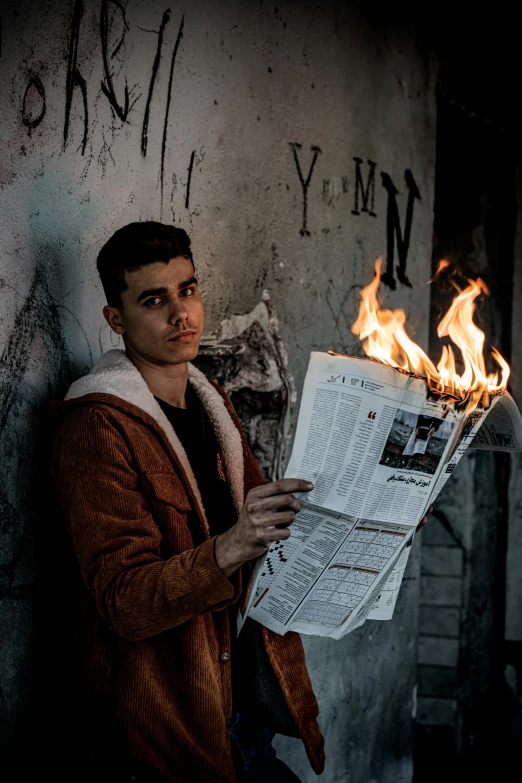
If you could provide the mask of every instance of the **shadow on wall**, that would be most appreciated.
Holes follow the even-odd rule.
[[[32,723],[37,720],[37,702],[41,698],[42,678],[40,674],[45,668],[46,653],[49,649],[47,630],[48,612],[47,598],[50,570],[47,566],[49,556],[48,479],[47,403],[50,396],[61,393],[72,380],[73,364],[63,336],[59,310],[50,293],[48,282],[42,267],[37,266],[31,286],[23,304],[16,316],[0,358],[0,461],[4,467],[0,498],[0,533],[2,544],[0,559],[0,628],[9,630],[9,634],[3,634],[0,649],[0,725],[2,768],[11,757],[21,781],[28,772],[27,740],[33,736]],[[38,367],[38,375],[31,371],[33,366]]]

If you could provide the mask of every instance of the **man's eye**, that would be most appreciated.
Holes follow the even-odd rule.
[[[145,306],[150,307],[157,305],[157,304],[162,302],[162,299],[159,297],[154,297],[150,299],[149,299],[144,302]]]
[[[181,290],[180,295],[184,297],[191,296],[195,293],[195,289],[193,288],[187,288]]]

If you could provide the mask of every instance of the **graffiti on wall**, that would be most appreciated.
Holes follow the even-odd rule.
[[[129,26],[125,6],[118,0],[101,0],[99,31],[103,69],[103,78],[100,85],[101,92],[108,102],[113,118],[124,124],[129,123],[131,112],[143,96],[137,84],[130,88],[125,78],[122,94],[118,94],[115,78],[115,65],[121,66],[121,52]],[[168,143],[169,120],[174,84],[175,69],[184,29],[184,16],[181,16],[168,66],[168,79],[165,95],[156,95],[157,79],[164,51],[165,30],[171,21],[171,9],[167,8],[163,13],[158,30],[148,31],[157,34],[157,45],[145,94],[145,103],[141,125],[140,148],[142,157],[147,157],[151,117],[158,115],[161,126],[161,146],[158,176],[159,181],[161,210],[163,206],[166,179],[165,160]],[[75,0],[72,13],[66,67],[65,93],[63,103],[63,148],[64,152],[73,142],[71,128],[75,98],[79,95],[81,108],[81,141],[77,149],[81,156],[86,156],[90,130],[90,104],[89,87],[78,61],[81,27],[85,9],[83,0]],[[40,74],[32,74],[25,87],[21,102],[21,119],[29,135],[44,121],[47,111],[46,86]],[[188,209],[190,184],[195,153],[192,153],[189,166],[189,175],[185,202]],[[165,107],[160,118],[155,110],[154,98]],[[112,34],[116,24],[121,32],[114,43]]]
[[[404,171],[404,179],[407,190],[407,197],[404,226],[401,222],[398,199],[399,191],[388,172],[381,172],[382,186],[386,193],[386,218],[385,222],[386,240],[386,257],[382,282],[394,291],[398,282],[408,287],[412,287],[406,271],[413,222],[415,201],[421,199],[419,188],[410,169]],[[368,170],[365,182],[363,172],[363,159],[354,155],[355,170],[353,190],[353,204],[351,215],[377,218],[375,175],[377,164],[372,160],[367,160]],[[308,194],[315,164],[321,149],[317,146],[310,147],[314,153],[306,180],[303,176],[298,155],[301,145],[293,142],[291,145],[302,189],[303,207],[302,227],[299,231],[301,236],[311,236],[308,226]],[[322,188],[323,199],[329,206],[336,194],[331,179],[323,179]],[[337,195],[350,193],[350,178],[344,175],[341,180],[341,187]],[[394,265],[396,250],[398,263]]]
[[[139,148],[144,159],[149,150],[149,132],[152,116],[161,124],[161,142],[158,166],[160,215],[163,215],[169,123],[176,65],[184,32],[185,18],[181,16],[172,48],[168,56],[168,77],[165,95],[158,95],[157,83],[160,66],[165,55],[165,33],[172,23],[170,7],[164,10],[157,30],[146,30],[158,36],[146,88],[142,92],[137,84],[131,87],[124,76],[123,87],[117,88],[114,69],[124,67],[121,57],[129,26],[125,5],[119,0],[102,0],[100,6],[99,35],[103,74],[100,89],[110,107],[113,117],[123,124],[128,123],[132,110],[144,95]],[[411,287],[407,269],[415,202],[422,197],[411,170],[406,169],[403,176],[407,191],[404,221],[401,222],[399,202],[404,197],[388,172],[380,171],[381,184],[386,196],[385,235],[386,257],[382,282],[394,290],[398,283]],[[72,11],[66,67],[63,131],[63,151],[70,145],[70,129],[74,96],[79,95],[82,115],[82,134],[78,152],[85,156],[89,134],[89,98],[87,81],[77,61],[84,7],[84,0],[75,0]],[[379,217],[376,208],[376,181],[377,163],[369,159],[365,163],[362,157],[354,156],[354,177],[342,176],[340,191],[351,199],[352,208],[348,213],[360,219]],[[301,217],[298,230],[300,237],[311,237],[309,206],[312,183],[322,149],[318,144],[310,145],[309,150],[296,140],[289,144],[301,192]],[[39,74],[31,74],[21,99],[21,120],[29,135],[46,119],[47,107],[45,83]],[[195,164],[201,163],[192,150],[186,171],[184,207],[190,210],[190,194]],[[323,200],[332,204],[332,178],[323,178],[322,183]],[[161,115],[155,109],[162,105]]]
[[[35,338],[40,337],[45,347],[51,387],[64,389],[72,377],[71,358],[65,342],[59,310],[49,289],[44,273],[37,268],[31,286],[23,304],[18,312],[10,334],[5,342],[0,358],[0,453],[3,464],[10,466],[11,479],[16,475],[20,483],[18,489],[9,481],[4,481],[0,494],[0,536],[2,540],[2,554],[0,573],[0,605],[11,587],[22,552],[26,534],[25,509],[27,494],[27,485],[21,479],[32,470],[31,460],[33,439],[22,447],[19,442],[18,427],[25,422],[25,415],[19,416],[26,406],[23,386]],[[17,497],[9,497],[14,487]],[[11,447],[13,437],[17,444],[16,448]]]
[[[321,147],[314,145],[311,148],[313,155],[306,178],[304,178],[299,157],[299,151],[303,146],[298,143],[294,142],[289,144],[292,149],[297,171],[302,188],[303,208],[302,225],[299,231],[301,236],[310,236],[310,232],[308,229],[308,191],[312,177],[313,171],[318,157],[321,152]]]

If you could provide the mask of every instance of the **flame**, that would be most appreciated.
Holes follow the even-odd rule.
[[[437,268],[433,276],[429,281],[429,283],[430,283],[434,282],[437,277],[442,273],[444,269],[448,268],[450,265],[448,261],[444,259],[440,259],[438,263]]]
[[[371,283],[361,291],[361,301],[358,317],[352,327],[352,332],[364,340],[363,349],[368,356],[397,369],[426,378],[430,388],[439,394],[452,397],[459,403],[465,404],[468,413],[481,402],[486,408],[489,403],[489,395],[499,393],[506,388],[510,372],[509,365],[496,349],[492,348],[491,353],[501,372],[499,381],[499,372],[487,374],[483,353],[485,336],[473,321],[476,298],[482,293],[489,293],[485,283],[479,279],[475,281],[469,280],[469,285],[455,297],[450,307],[439,323],[437,330],[439,337],[448,336],[461,353],[464,368],[462,374],[457,373],[455,356],[451,345],[443,345],[440,360],[436,366],[419,346],[409,338],[405,330],[406,315],[402,309],[394,310],[381,309],[377,297],[377,292],[380,281],[381,260],[377,260],[375,267],[375,276]],[[449,265],[447,261],[440,261],[436,275]]]

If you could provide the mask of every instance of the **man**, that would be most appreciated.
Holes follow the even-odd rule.
[[[249,620],[236,640],[234,619],[254,561],[274,541],[289,538],[289,526],[301,507],[292,493],[313,488],[308,482],[290,479],[265,484],[226,394],[189,363],[196,357],[204,323],[204,313],[187,233],[174,227],[151,222],[129,224],[115,233],[98,254],[98,269],[107,299],[104,315],[111,329],[123,338],[125,350],[108,351],[86,376],[73,383],[63,403],[53,403],[55,430],[52,474],[82,577],[83,607],[70,632],[77,661],[80,707],[88,716],[84,724],[92,750],[93,780],[227,783],[234,781],[297,781],[297,776],[275,756],[271,741],[275,731],[302,738],[313,769],[319,774],[324,766],[323,740],[317,724],[318,709],[306,668],[302,645],[298,634],[277,635]]]

